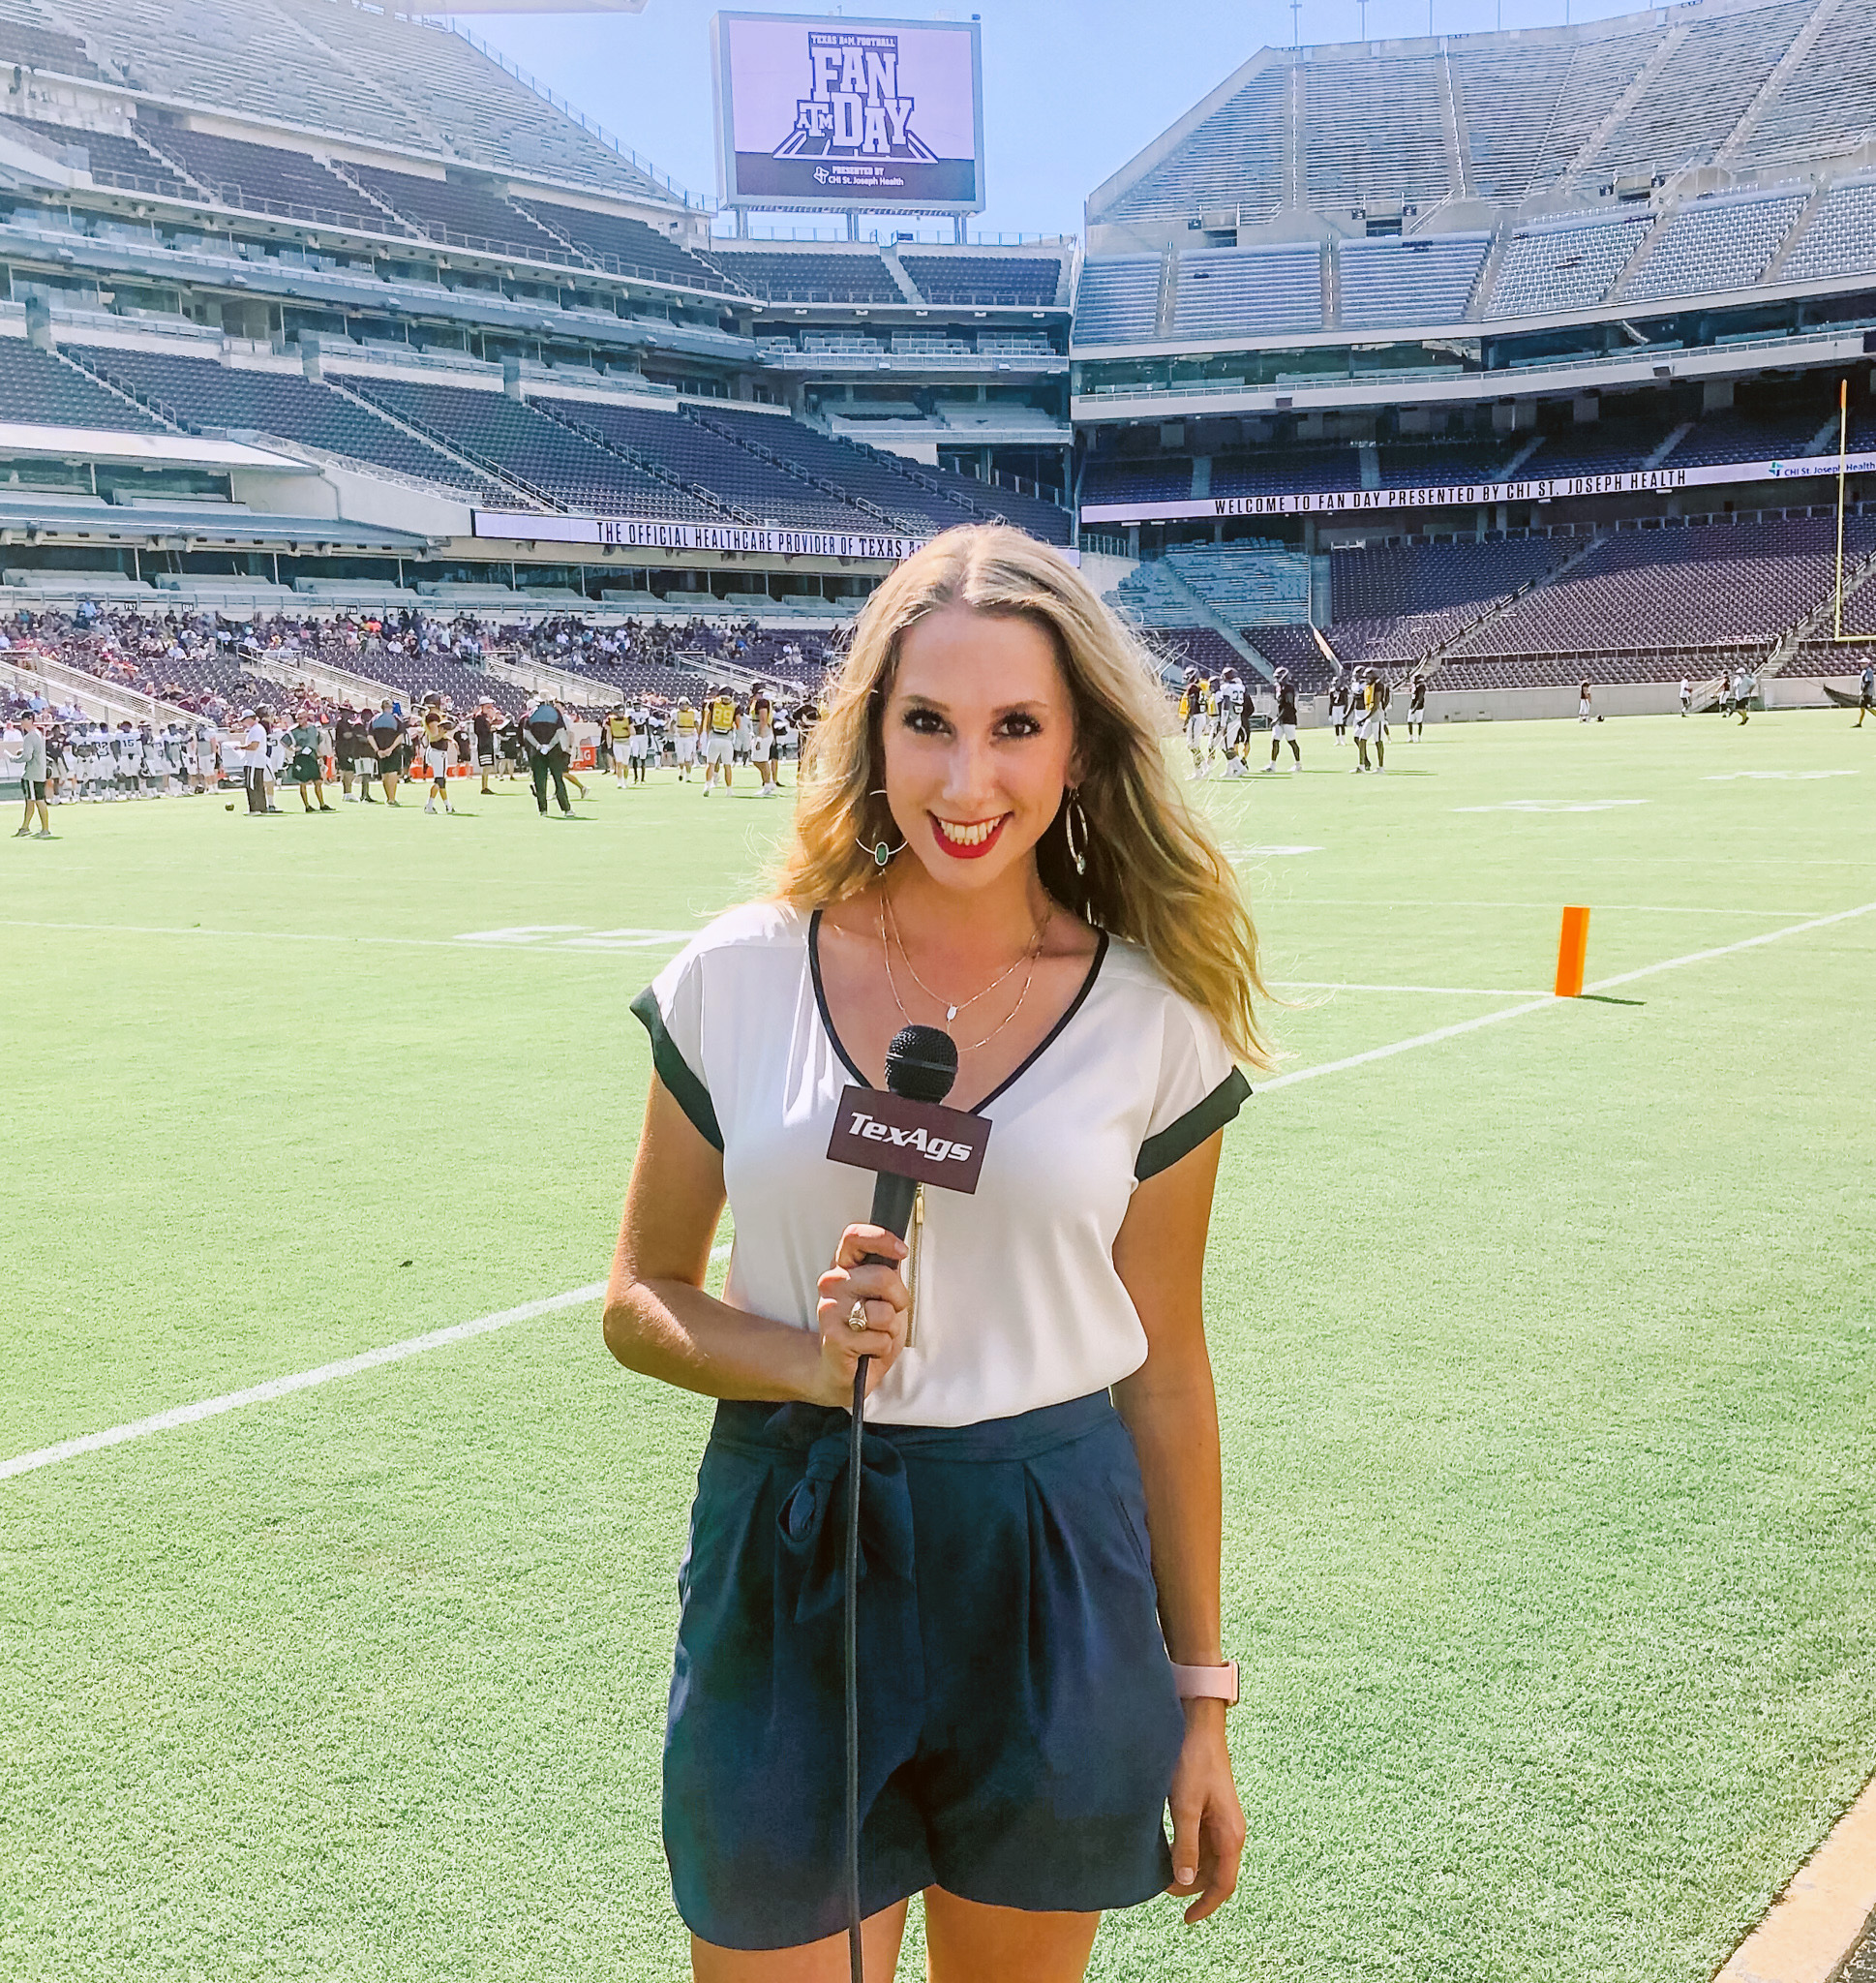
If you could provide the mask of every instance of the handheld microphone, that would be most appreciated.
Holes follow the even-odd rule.
[[[864,1983],[859,1876],[858,1575],[864,1402],[869,1357],[859,1358],[851,1403],[843,1598],[844,1652],[846,1873],[850,1983]],[[886,1054],[887,1088],[893,1098],[936,1111],[951,1091],[958,1070],[958,1050],[953,1037],[938,1027],[911,1024],[894,1036]],[[928,1138],[922,1123],[895,1129],[853,1099],[865,1091],[849,1088],[844,1094],[830,1154],[839,1161],[867,1165],[869,1156],[901,1163],[916,1135],[918,1155],[942,1167],[950,1161],[952,1138]],[[923,1175],[904,1169],[877,1169],[869,1222],[904,1239]],[[975,1153],[968,1188],[974,1188],[983,1153],[979,1131],[973,1127],[963,1160]],[[883,1255],[866,1255],[863,1264],[892,1265]]]
[[[900,1030],[888,1047],[885,1067],[888,1091],[902,1099],[933,1106],[943,1103],[953,1085],[958,1069],[958,1050],[952,1036],[936,1026],[910,1024]],[[881,1169],[877,1174],[869,1221],[903,1239],[908,1229],[920,1180],[902,1173]],[[864,1264],[888,1264],[883,1256],[867,1255]]]

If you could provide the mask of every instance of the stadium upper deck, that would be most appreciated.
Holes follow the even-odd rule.
[[[1574,27],[1261,51],[1089,198],[1089,262],[1079,291],[1074,345],[1079,351],[1312,348],[1383,331],[1510,333],[1635,314],[1851,294],[1876,281],[1876,11],[1851,0],[1698,0]],[[1125,395],[1126,375],[1095,374],[1089,385]]]
[[[627,592],[650,571],[778,597],[846,598],[849,567],[881,564],[870,545],[912,538],[964,518],[1004,513],[1059,541],[1070,535],[1066,348],[1075,244],[1021,247],[716,242],[704,205],[465,35],[344,0],[0,0],[0,473],[11,488],[0,524],[19,584],[166,578],[263,584],[525,582]]]

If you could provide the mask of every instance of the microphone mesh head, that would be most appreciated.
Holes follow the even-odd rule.
[[[943,1103],[955,1080],[958,1067],[957,1046],[951,1035],[939,1027],[914,1024],[902,1028],[892,1041],[886,1054],[886,1080],[889,1090],[898,1096],[929,1104]]]

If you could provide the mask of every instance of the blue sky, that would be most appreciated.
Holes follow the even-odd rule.
[[[1077,232],[1085,196],[1261,46],[1289,46],[1292,16],[1286,0],[1176,0],[1151,7],[1135,0],[978,0],[966,6],[846,6],[848,15],[960,19],[983,16],[988,210],[972,226],[987,232]],[[642,15],[478,15],[466,24],[695,193],[716,192],[708,45],[712,0],[651,0]],[[1439,34],[1562,23],[1566,0],[1433,0],[1433,26]],[[1362,28],[1358,0],[1302,0],[1301,32],[1305,43],[1356,39]],[[1370,0],[1365,20],[1370,38],[1427,33],[1428,0]],[[1633,0],[1567,0],[1576,22],[1633,10]],[[808,14],[835,9],[738,0],[739,11]]]

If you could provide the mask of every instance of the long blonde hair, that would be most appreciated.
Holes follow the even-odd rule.
[[[799,908],[814,909],[861,893],[880,872],[867,850],[892,825],[878,792],[884,783],[883,718],[905,632],[923,618],[951,606],[1027,620],[1050,635],[1074,706],[1081,776],[1078,794],[1089,827],[1085,875],[1077,871],[1067,845],[1068,798],[1036,848],[1040,878],[1055,901],[1093,926],[1143,947],[1170,987],[1215,1021],[1236,1058],[1256,1068],[1271,1064],[1254,1001],[1264,994],[1256,929],[1231,869],[1203,819],[1192,811],[1168,768],[1163,743],[1173,723],[1153,657],[1056,551],[1012,527],[966,525],[946,532],[895,568],[863,608],[804,765],[793,838],[783,853],[774,895]]]

